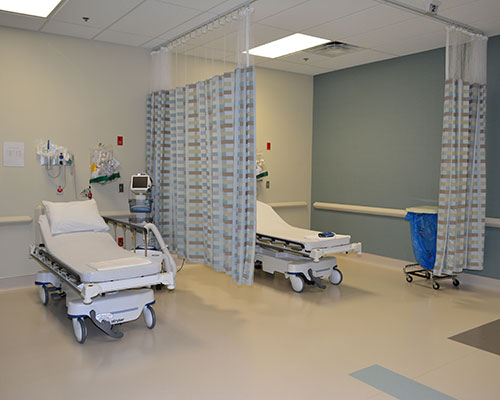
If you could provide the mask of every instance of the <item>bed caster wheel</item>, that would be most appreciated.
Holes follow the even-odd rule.
[[[304,284],[304,279],[302,276],[298,275],[293,275],[289,277],[291,285],[291,286],[294,291],[298,293],[300,293],[304,290],[305,282]]]
[[[338,285],[342,282],[343,278],[342,272],[336,268],[333,268],[329,278],[330,283],[334,285]]]
[[[434,282],[432,286],[433,286],[433,289],[437,290],[441,287],[440,286],[438,282]]]
[[[410,275],[406,275],[406,281],[410,283],[413,281],[413,277]]]
[[[458,287],[460,284],[459,280],[455,278],[453,278],[452,282],[453,286]]]
[[[143,312],[144,318],[147,328],[152,329],[153,329],[156,323],[156,316],[154,311],[150,304],[144,307]]]
[[[78,343],[82,344],[85,342],[87,335],[87,329],[84,318],[80,317],[78,318],[73,318],[72,320],[74,332],[75,337]]]
[[[46,306],[49,302],[50,294],[47,286],[45,285],[40,285],[39,288],[39,292],[41,301],[44,306]]]

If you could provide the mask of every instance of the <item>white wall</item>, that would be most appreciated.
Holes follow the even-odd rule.
[[[6,141],[23,142],[25,147],[25,166],[20,168],[0,166],[0,180],[3,190],[0,199],[0,217],[25,215],[33,216],[35,206],[45,199],[54,201],[75,199],[73,179],[68,173],[65,192],[62,196],[56,195],[56,184],[61,181],[49,179],[46,172],[38,163],[35,151],[36,142],[40,139],[68,147],[74,153],[78,193],[89,184],[89,149],[100,142],[114,145],[116,158],[121,162],[122,180],[105,185],[94,185],[94,195],[101,210],[120,210],[127,209],[128,192],[118,193],[118,182],[125,182],[125,189],[130,175],[145,169],[145,101],[150,85],[150,59],[148,50],[0,27],[0,49],[1,59],[0,90],[0,147]],[[33,223],[29,225],[0,227],[0,277],[9,277],[30,274],[39,268],[34,261],[28,259],[28,245],[34,242]],[[116,135],[124,136],[124,147],[116,147]]]
[[[312,143],[313,76],[304,75],[267,69],[257,69],[257,151],[262,154],[269,176],[258,182],[258,199],[266,203],[280,202],[303,201],[307,202],[307,207],[277,209],[278,213],[290,224],[306,228],[310,227]],[[265,181],[270,181],[270,189],[265,189]],[[271,143],[271,150],[266,150],[267,141]]]

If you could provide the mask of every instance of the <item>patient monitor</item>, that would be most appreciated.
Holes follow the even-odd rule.
[[[131,176],[130,185],[130,189],[129,208],[131,213],[130,222],[135,223],[145,223],[153,221],[151,215],[153,202],[151,190],[153,185],[150,176],[146,174],[139,173]]]
[[[145,174],[138,174],[136,175],[132,175],[131,177],[130,186],[130,190],[135,194],[142,194],[146,193],[150,191],[152,187],[152,182],[150,176]]]

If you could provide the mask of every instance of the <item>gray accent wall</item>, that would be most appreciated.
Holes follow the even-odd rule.
[[[339,203],[403,209],[410,206],[423,205],[437,205],[439,181],[441,136],[443,105],[445,56],[444,49],[440,49],[315,76],[314,81],[313,130],[312,201]],[[414,260],[408,222],[400,218],[364,215],[311,209],[311,227],[316,230],[329,230],[351,234],[353,241],[361,241],[365,252],[407,260]],[[488,80],[487,173],[488,184],[487,216],[500,217],[500,160],[495,155],[500,153],[500,139],[497,131],[500,127],[500,75],[500,36],[489,39]],[[500,228],[487,228],[485,270],[479,274],[500,278]]]

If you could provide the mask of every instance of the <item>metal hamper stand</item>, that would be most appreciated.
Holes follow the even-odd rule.
[[[421,257],[419,253],[415,248],[415,239],[413,236],[415,232],[413,228],[417,227],[412,226],[412,243],[415,257],[419,262],[406,265],[403,268],[407,282],[412,282],[414,276],[432,280],[432,286],[436,291],[441,287],[437,280],[452,279],[453,285],[457,287],[460,283],[456,274],[446,275],[435,275],[433,271],[434,265],[433,261],[431,266],[428,260],[420,259]],[[433,218],[437,213],[437,207],[429,206],[423,206],[419,207],[411,207],[406,209],[407,213],[408,213],[406,218],[408,221],[408,217],[411,213],[420,215],[424,218],[428,217]],[[434,236],[434,241],[436,239],[437,232],[434,231],[430,233]],[[432,257],[435,259],[435,248]],[[420,264],[428,264],[424,266]],[[411,221],[412,224],[415,222]],[[428,239],[433,239],[429,237]]]

